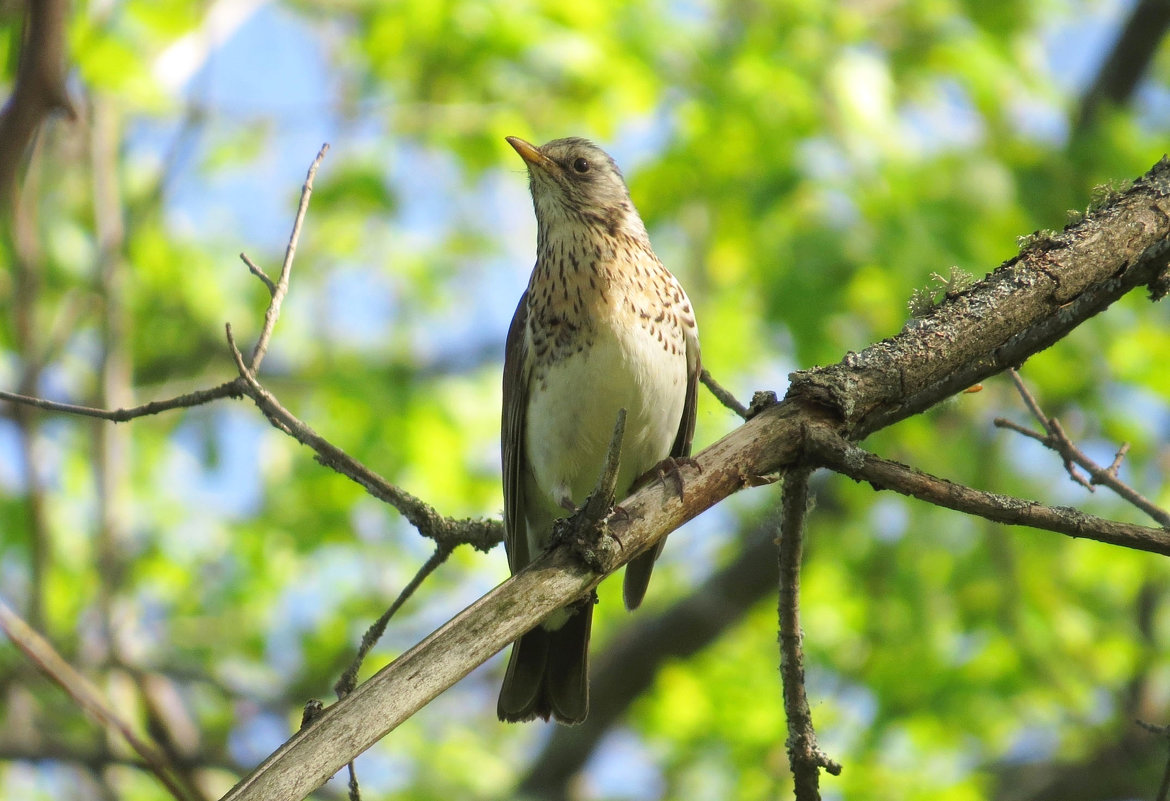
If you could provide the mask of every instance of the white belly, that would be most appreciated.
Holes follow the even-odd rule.
[[[635,479],[668,456],[679,429],[686,393],[686,360],[684,348],[673,354],[653,335],[636,324],[617,332],[606,326],[599,326],[593,346],[553,364],[543,376],[534,376],[527,412],[526,445],[529,471],[526,482],[528,533],[533,554],[545,546],[552,520],[567,515],[566,504],[580,505],[595,485],[609,446],[618,409],[627,409],[627,421],[617,485],[619,500]]]

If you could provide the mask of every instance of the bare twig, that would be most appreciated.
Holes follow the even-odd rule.
[[[592,491],[584,504],[584,511],[586,518],[599,521],[614,504],[617,478],[619,471],[627,417],[627,410],[623,407],[618,410],[613,431],[602,470]]]
[[[787,753],[793,775],[796,801],[819,801],[819,774],[821,767],[834,776],[841,772],[841,766],[829,758],[818,746],[805,691],[803,658],[799,608],[799,576],[803,552],[804,524],[809,502],[808,485],[812,470],[798,467],[785,473],[782,496],[781,531],[778,539],[779,583],[778,618],[784,707],[788,724]]]
[[[265,320],[259,337],[253,350],[250,361],[250,370],[253,374],[257,372],[266,353],[275,323],[279,316],[283,300],[288,291],[289,277],[303,222],[306,215],[316,173],[329,148],[328,143],[324,143],[309,169],[302,190],[300,201],[279,277],[273,289],[269,279],[264,282],[269,286],[272,297],[265,314]],[[264,272],[254,271],[263,280]],[[245,259],[251,269],[253,265]]]
[[[334,690],[339,699],[348,695],[353,689],[362,663],[371,648],[381,638],[389,621],[412,595],[426,578],[445,562],[452,550],[451,546],[440,544],[394,600],[390,607],[369,628],[364,635],[355,658],[335,685]]]
[[[1130,443],[1124,442],[1120,447],[1116,453],[1114,458],[1110,465],[1105,472],[1114,478],[1116,478],[1121,465],[1130,448]]]
[[[271,424],[316,452],[318,462],[348,477],[363,487],[374,497],[394,507],[422,534],[441,544],[469,544],[480,550],[488,551],[502,540],[502,526],[499,521],[480,519],[455,519],[442,516],[432,507],[413,495],[395,486],[324,438],[282,406],[272,394],[265,389],[248,369],[234,340],[229,323],[225,328],[229,345],[242,381],[242,392],[252,399]]]
[[[22,394],[0,391],[0,400],[38,408],[44,410],[100,419],[116,422],[123,422],[171,410],[203,405],[215,400],[229,397],[236,398],[242,397],[244,393],[244,385],[241,379],[237,378],[214,387],[196,391],[160,401],[153,401],[134,407],[109,410],[68,403],[52,401]]]
[[[1092,492],[1096,485],[1106,486],[1127,502],[1141,510],[1165,528],[1170,529],[1170,513],[1155,504],[1118,478],[1118,470],[1129,448],[1128,443],[1123,443],[1109,467],[1103,467],[1091,459],[1072,442],[1056,418],[1048,417],[1042,410],[1038,402],[1015,369],[1007,371],[1028,409],[1044,428],[1047,434],[1041,434],[999,417],[993,422],[997,427],[1012,430],[1036,440],[1060,455],[1071,478]],[[1077,470],[1078,465],[1090,474],[1087,479]]]
[[[1026,526],[1134,549],[1170,555],[1170,532],[1161,529],[1117,522],[1085,514],[1075,509],[1049,506],[1040,503],[973,489],[876,456],[850,443],[825,427],[808,427],[805,443],[812,461],[880,489],[888,489],[958,511],[979,516],[996,522]]]
[[[25,655],[66,692],[84,710],[99,723],[116,731],[144,761],[151,771],[175,798],[181,801],[198,801],[198,794],[178,783],[173,768],[156,745],[145,741],[135,734],[131,726],[110,709],[96,688],[61,657],[49,642],[28,626],[13,610],[0,599],[0,627]]]
[[[393,506],[424,535],[447,547],[465,543],[486,552],[502,540],[502,526],[498,521],[478,519],[451,519],[438,514],[432,507],[390,483],[326,440],[284,408],[256,379],[257,369],[265,354],[289,284],[289,277],[316,172],[329,146],[322,146],[307,174],[280,276],[275,283],[246,257],[242,257],[259,279],[269,286],[273,297],[266,310],[264,324],[248,365],[235,343],[230,326],[226,327],[228,341],[239,376],[218,386],[130,408],[104,409],[47,400],[23,394],[0,391],[0,400],[45,410],[121,422],[174,409],[192,407],[227,397],[250,397],[273,425],[314,450],[320,463],[360,484],[376,498]]]
[[[386,627],[393,616],[413,594],[427,577],[446,561],[452,550],[452,546],[440,544],[428,560],[420,568],[395,599],[389,608],[367,630],[363,636],[357,653],[349,666],[335,685],[334,690],[339,700],[350,694],[356,685],[356,677],[367,654],[385,632]],[[348,789],[349,798],[353,801],[360,799],[360,790],[354,761],[350,761],[347,766],[349,776]],[[319,700],[312,716],[316,717],[322,710]],[[309,722],[308,706],[306,708],[306,717],[302,723],[302,727]]]
[[[241,252],[239,255],[241,259],[248,267],[250,272],[262,281],[268,289],[271,296],[275,296],[277,289],[276,285],[266,273],[248,257],[245,253]]]
[[[709,390],[724,406],[733,411],[742,418],[747,419],[748,415],[748,408],[738,401],[733,394],[720,385],[712,376],[706,368],[702,368],[700,374],[700,380]]]

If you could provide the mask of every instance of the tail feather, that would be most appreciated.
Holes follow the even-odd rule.
[[[647,590],[655,562],[666,543],[663,537],[654,548],[650,549],[631,560],[626,566],[623,581],[623,599],[627,610],[634,611],[641,603]]]
[[[552,718],[563,724],[577,724],[584,720],[588,711],[588,646],[591,628],[592,604],[586,604],[576,610],[560,628],[551,631],[537,626],[514,643],[496,710],[501,721],[520,722],[541,718],[547,721]]]

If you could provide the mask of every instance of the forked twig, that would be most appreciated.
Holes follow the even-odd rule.
[[[1060,455],[1071,478],[1091,492],[1095,490],[1096,485],[1106,486],[1127,502],[1141,510],[1165,528],[1170,529],[1170,513],[1150,501],[1118,477],[1118,472],[1122,462],[1129,449],[1129,444],[1125,443],[1119,448],[1111,464],[1107,467],[1103,467],[1091,459],[1072,442],[1057,419],[1046,415],[1042,410],[1038,402],[1015,369],[1010,369],[1008,373],[1025,404],[1033,416],[1040,422],[1046,433],[1042,434],[1003,418],[996,418],[994,423],[997,427],[1011,430],[1034,439]],[[1088,472],[1088,479],[1078,470],[1078,466]]]
[[[287,246],[279,277],[272,289],[270,279],[265,280],[265,274],[245,259],[251,271],[259,277],[270,287],[271,300],[265,314],[265,320],[259,337],[253,350],[250,361],[250,371],[256,373],[266,353],[275,323],[279,316],[283,300],[288,290],[290,272],[298,243],[303,222],[306,215],[316,173],[329,148],[328,143],[324,143],[320,149],[318,154],[309,169],[302,191],[293,227]]]

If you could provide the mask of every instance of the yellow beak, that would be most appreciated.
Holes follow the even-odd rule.
[[[513,136],[507,136],[506,140],[517,152],[528,165],[539,167],[547,172],[557,168],[557,164],[546,156],[535,146],[523,139]]]

